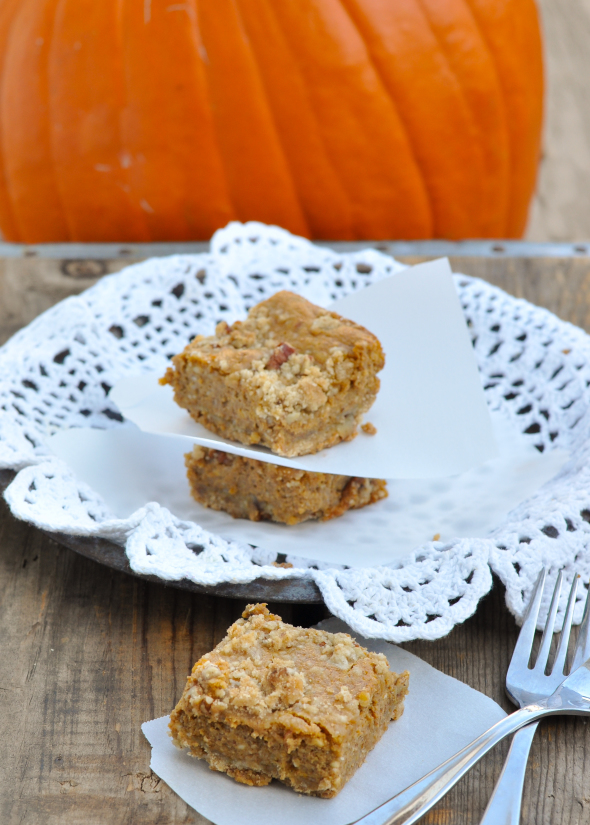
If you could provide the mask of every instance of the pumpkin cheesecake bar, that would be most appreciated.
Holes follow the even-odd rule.
[[[281,291],[251,309],[246,319],[230,326],[222,320],[211,337],[197,336],[172,362],[161,382],[172,385],[176,402],[208,429],[228,439],[242,443],[264,445],[279,455],[289,457],[313,453],[354,437],[361,417],[373,403],[379,388],[377,374],[384,365],[384,356],[378,339],[363,327],[288,291]]]
[[[186,454],[185,461],[192,496],[198,502],[207,507],[228,512],[231,516],[256,521],[272,521],[292,525],[313,519],[326,521],[341,515],[348,510],[360,508],[387,497],[386,482],[382,480],[312,472],[272,464],[196,445],[191,453]]]
[[[246,785],[266,785],[276,778],[298,792],[328,798],[336,795],[385,732],[390,720],[401,717],[409,676],[407,672],[398,675],[390,671],[386,657],[361,648],[348,634],[296,627],[285,623],[261,604],[248,606],[215,649],[201,658],[193,667],[181,699],[171,715],[170,730],[175,745],[208,762],[210,769],[223,772]]]

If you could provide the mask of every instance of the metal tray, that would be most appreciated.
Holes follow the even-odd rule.
[[[228,597],[243,600],[309,604],[323,602],[320,591],[314,582],[302,577],[280,581],[267,580],[262,577],[245,584],[237,584],[225,583],[213,586],[198,585],[188,580],[164,581],[158,577],[134,572],[122,547],[105,539],[57,533],[42,530],[42,532],[61,545],[70,549],[87,558],[118,571],[134,576],[140,579],[196,593]],[[0,470],[0,493],[4,491],[17,474],[10,470]]]

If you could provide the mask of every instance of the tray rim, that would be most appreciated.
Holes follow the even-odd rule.
[[[242,600],[263,601],[302,604],[318,604],[324,602],[320,589],[312,579],[304,577],[298,577],[280,580],[268,580],[262,576],[244,584],[222,583],[218,585],[200,585],[186,579],[176,580],[165,580],[156,576],[133,572],[123,547],[107,539],[73,535],[41,529],[27,522],[32,527],[52,539],[60,545],[113,570],[135,577],[144,581],[204,595],[211,595]],[[7,469],[0,469],[0,490],[2,494],[16,476],[18,472]]]
[[[504,259],[513,257],[542,258],[584,258],[590,256],[590,241],[551,241],[541,242],[505,239],[506,238],[474,239],[454,241],[442,239],[407,240],[390,238],[380,239],[376,238],[358,241],[342,241],[326,239],[313,239],[312,244],[342,252],[348,252],[373,248],[395,257],[412,256],[441,257],[445,256],[497,258]],[[73,260],[124,260],[130,263],[140,259],[178,254],[209,252],[211,242],[207,241],[119,242],[59,242],[28,244],[0,241],[0,258],[27,258]],[[86,275],[67,273],[72,277],[86,278]]]

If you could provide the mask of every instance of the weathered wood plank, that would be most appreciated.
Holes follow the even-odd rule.
[[[449,258],[453,272],[459,272],[481,278],[499,287],[513,295],[549,309],[561,318],[590,331],[590,257],[550,258],[498,258],[486,257],[472,258],[467,257],[453,257]]]
[[[450,257],[453,270],[485,279],[515,295],[546,307],[560,316],[590,330],[590,257],[547,258],[475,257]],[[0,344],[42,312],[70,295],[77,294],[97,282],[97,274],[115,272],[136,261],[125,259],[75,261],[50,258],[0,258]],[[408,263],[416,263],[426,259],[404,256],[399,259]]]
[[[218,642],[229,624],[241,614],[246,602],[188,593],[157,584],[149,584],[98,565],[67,550],[9,514],[3,501],[0,507],[0,633],[3,654],[0,661],[0,822],[4,823],[130,823],[180,823],[202,821],[149,771],[149,748],[140,731],[141,722],[168,713],[178,699],[193,662]],[[299,606],[275,606],[289,620],[314,622],[325,616],[325,608],[303,609]]]
[[[142,721],[169,712],[177,699],[192,663],[221,638],[227,627],[240,613],[244,602],[178,591],[163,585],[146,583],[100,566],[58,545],[30,526],[14,519],[0,502],[0,725],[0,823],[35,825],[128,825],[206,823],[149,772],[149,748],[139,729]],[[546,721],[535,741],[525,788],[524,822],[542,825],[588,825],[590,818],[590,726],[582,719]],[[504,694],[503,681],[517,630],[503,603],[503,589],[498,583],[480,605],[476,615],[439,642],[414,642],[405,646],[431,664],[484,692],[510,709]],[[489,280],[590,328],[590,291],[588,287],[589,260],[462,260],[460,270]],[[490,754],[423,820],[431,825],[463,825],[478,822],[501,767],[506,745]],[[272,605],[285,619],[309,626],[326,612],[322,606]],[[20,290],[13,287],[12,324],[24,323],[37,298],[19,297]],[[41,291],[47,304],[64,296],[62,282],[53,288],[49,275]],[[37,288],[33,267],[29,289]]]
[[[107,260],[91,260],[81,261],[31,257],[0,257],[0,344],[22,327],[33,320],[39,314],[70,295],[77,294],[92,285],[105,274],[118,271],[134,261],[126,258]]]
[[[243,602],[192,594],[142,582],[99,566],[56,545],[37,531],[13,518],[0,506],[0,631],[4,653],[0,661],[0,734],[4,745],[0,752],[0,821],[10,824],[97,823],[123,824],[204,822],[149,771],[149,749],[140,732],[141,721],[168,713],[177,699],[193,662],[220,639],[229,623],[241,613]],[[533,747],[532,770],[526,784],[526,822],[561,824],[588,822],[587,791],[589,776],[590,732],[583,720],[561,720],[544,724]],[[503,694],[503,679],[517,629],[503,604],[503,589],[498,585],[482,603],[475,617],[437,643],[413,642],[405,647],[444,671],[497,699],[509,710]],[[439,825],[458,825],[479,820],[502,763],[506,746],[489,755],[424,821]],[[322,617],[318,608],[272,605],[285,619],[309,625]]]

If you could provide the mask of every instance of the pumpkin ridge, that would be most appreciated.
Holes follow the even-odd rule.
[[[227,173],[219,147],[216,148],[220,159],[220,169],[223,175],[224,189],[231,209],[234,216],[237,216],[237,209],[233,198]],[[186,2],[191,2],[194,10],[194,14],[191,18],[192,25],[195,32],[197,41],[204,50],[205,48],[202,33],[198,23],[199,19],[199,0],[186,0]],[[208,74],[205,69],[203,72],[205,93],[208,101],[210,110],[212,111],[213,105],[210,86],[208,79]],[[145,0],[145,2],[149,2],[151,7],[152,0]],[[232,217],[232,220],[236,219]]]
[[[507,228],[506,237],[522,237],[527,221],[531,198],[537,175],[544,107],[543,100],[543,55],[538,10],[534,0],[504,0],[489,8],[475,0],[468,0],[474,16],[480,23],[490,50],[494,55],[507,112],[507,125],[511,155],[510,194],[507,213]],[[526,73],[518,64],[516,71],[520,71],[519,78],[526,78],[527,83],[520,83],[520,99],[514,104],[515,85],[513,81],[514,66],[506,59],[505,54],[518,54],[521,61],[519,47],[527,54],[528,60]],[[506,37],[506,18],[508,18],[512,37],[509,49],[503,48],[508,41]],[[498,16],[490,24],[489,17],[492,9]],[[523,34],[523,20],[526,33],[524,40],[519,36]],[[517,47],[514,46],[514,37],[519,38]],[[538,152],[531,152],[534,145]],[[522,116],[526,109],[524,124]],[[524,145],[526,153],[521,152]]]
[[[365,44],[346,9],[339,0],[307,0],[303,3],[293,0],[274,4],[283,29],[297,46],[293,53],[302,73],[317,120],[353,205],[353,225],[358,239],[370,240],[393,236],[415,238],[427,237],[431,231],[430,206],[420,173],[416,165],[403,127],[368,56]]]
[[[123,119],[126,106],[129,99],[129,89],[127,75],[125,69],[125,59],[126,55],[124,46],[125,40],[123,6],[127,0],[117,0],[115,17],[117,29],[117,33],[114,39],[119,52],[119,63],[122,87],[124,91],[124,99],[117,115],[118,157],[122,156],[125,151],[124,128]],[[128,169],[124,169],[124,180],[127,187],[126,193],[130,208],[135,212],[146,238],[151,241],[155,240],[152,235],[147,217],[144,209],[135,207],[130,177]]]
[[[209,238],[217,225],[236,219],[223,188],[224,176],[208,116],[211,108],[206,92],[193,9],[186,4],[182,9],[167,14],[161,3],[143,7],[137,3],[118,0],[122,8],[124,87],[120,118],[124,151],[122,162],[129,186],[130,196],[141,208],[149,239],[159,241]],[[173,62],[169,56],[177,48]]]
[[[198,3],[199,17],[203,42],[209,58],[203,62],[213,104],[214,125],[232,199],[239,220],[258,220],[268,223],[277,223],[295,234],[308,235],[309,229],[290,175],[281,144],[277,142],[274,120],[268,107],[258,66],[255,60],[237,8],[233,0],[226,0],[221,4],[214,5],[210,2]]]
[[[513,157],[513,150],[510,132],[508,126],[509,113],[504,94],[500,95],[501,102],[505,117],[504,118],[506,137],[506,144],[508,148],[508,172],[507,193],[504,222],[503,237],[508,237],[508,218],[510,210],[511,198],[512,171],[514,158]],[[495,72],[500,90],[503,92],[503,87],[501,76],[496,56],[486,36],[485,28],[481,24],[470,1],[471,0],[463,0],[464,4],[468,8],[475,25],[480,33],[481,40],[485,47]]]
[[[264,82],[264,74],[261,69],[257,56],[256,51],[248,35],[246,42],[258,75],[261,89],[263,93],[265,105],[268,111],[270,121],[272,124],[275,141],[283,159],[285,168],[288,172],[291,181],[293,192],[302,215],[304,218],[307,230],[304,234],[308,237],[312,236],[309,217],[303,205],[295,176],[288,155],[283,144],[267,88]],[[244,31],[247,32],[248,30],[240,5],[240,0],[234,0],[237,15]]]
[[[49,59],[51,52],[51,32],[56,13],[56,0],[51,0],[40,7],[36,3],[20,4],[11,25],[11,39],[4,53],[3,84],[8,74],[18,78],[18,101],[15,107],[9,96],[15,92],[10,85],[2,107],[3,124],[10,123],[12,127],[7,139],[3,140],[4,160],[8,191],[19,237],[26,242],[41,242],[53,240],[56,234],[60,240],[70,240],[70,226],[67,220],[65,207],[57,179],[51,135],[51,117],[49,71]],[[44,35],[40,53],[37,61],[24,45],[28,46],[28,36],[36,30]],[[22,164],[21,151],[28,155],[28,167]],[[31,184],[36,195],[31,198]],[[23,94],[23,88],[32,94]]]
[[[463,144],[463,166],[457,162],[447,161],[447,178],[441,176],[438,155],[444,155],[442,148],[446,143],[429,140],[417,128],[417,109],[412,109],[412,100],[406,96],[400,99],[400,115],[404,120],[411,140],[416,135],[414,146],[426,184],[436,221],[435,237],[461,237],[474,236],[472,215],[479,215],[475,174],[471,169],[471,179],[461,171],[472,167],[464,165],[471,157],[481,168],[481,174],[488,172],[490,165],[482,162],[491,156],[473,145],[481,132],[474,120],[472,108],[468,105],[465,92],[456,72],[440,42],[437,30],[423,5],[413,0],[405,6],[406,24],[428,32],[429,44],[421,46],[423,53],[436,56],[437,60],[429,67],[430,71],[444,70],[445,77],[452,79],[451,94],[446,106],[459,98],[462,104],[457,112],[458,117],[470,131],[470,141],[463,137],[457,145]],[[356,10],[350,13],[360,21],[356,24],[360,31],[366,31],[366,41],[374,64],[388,92],[397,100],[397,88],[402,85],[397,64],[390,60],[385,46],[392,43],[382,37],[378,26],[379,18],[376,13],[380,4],[368,2],[367,7],[357,0],[347,0]],[[399,21],[393,11],[386,22],[382,22],[382,32],[395,32],[396,37],[403,31],[406,42],[412,27],[405,28],[403,18]],[[503,184],[500,201],[491,191],[491,204],[505,205],[507,186]],[[504,224],[504,216],[497,206],[493,220],[497,224]],[[497,72],[491,71],[490,76],[498,94],[502,94],[502,86],[495,83]],[[449,200],[455,200],[457,216],[448,215]],[[441,76],[434,75],[436,83],[429,86],[436,91],[441,83]],[[463,133],[456,122],[453,134],[458,137]],[[446,153],[447,160],[453,156],[453,144]],[[453,191],[450,182],[455,175],[457,190]],[[414,71],[427,68],[411,65]],[[414,13],[419,26],[411,19]],[[426,116],[423,105],[422,119]],[[446,123],[443,111],[442,124]],[[476,35],[479,30],[472,27]],[[506,179],[505,168],[502,177]],[[405,65],[406,75],[409,68]],[[406,122],[407,111],[410,115]]]
[[[371,53],[370,47],[367,41],[363,35],[362,28],[357,22],[349,4],[349,0],[340,0],[341,3],[358,32],[365,45],[366,51],[375,72],[379,78],[382,86],[396,113],[407,140],[415,166],[418,171],[426,197],[429,208],[430,223],[433,237],[437,237],[435,224],[434,203],[432,195],[423,169],[418,160],[418,155],[412,137],[411,131],[390,91],[376,60]]]
[[[309,90],[304,76],[295,59],[291,45],[288,39],[288,34],[284,29],[279,18],[276,14],[272,3],[267,0],[262,1],[275,22],[283,37],[285,48],[299,80],[304,93],[308,112],[314,126],[314,133],[322,150],[322,160],[330,171],[340,190],[339,196],[345,203],[348,215],[351,231],[346,233],[338,232],[338,239],[352,239],[356,237],[352,229],[352,200],[340,175],[337,168],[333,163],[314,108],[309,95]],[[313,237],[323,237],[314,232]],[[314,221],[309,220],[311,227]],[[244,0],[237,0],[238,4]],[[260,74],[264,79],[264,72]]]
[[[422,11],[432,33],[439,47],[439,51],[456,83],[457,87],[475,131],[478,136],[485,139],[485,134],[482,130],[481,125],[471,105],[460,78],[447,54],[444,43],[430,17],[429,9],[422,0],[416,0]],[[482,147],[482,141],[476,141],[475,146],[482,161],[483,168],[487,168],[485,161],[487,154]],[[501,208],[503,232],[505,231],[508,208],[508,199],[505,198]],[[476,27],[481,36],[481,29],[475,17],[467,0],[461,0],[470,13]],[[495,62],[491,61],[501,91],[501,86]],[[501,93],[499,97],[505,111],[505,102]],[[488,54],[492,58],[487,43],[484,39]],[[510,143],[508,139],[507,143],[510,151]],[[511,154],[508,161],[510,166]]]
[[[232,190],[221,150],[219,146],[216,147],[220,158],[220,166],[224,179],[225,189],[229,203],[234,216],[231,220],[237,220],[238,210],[234,199]],[[185,0],[191,3],[194,10],[194,15],[192,19],[192,24],[196,32],[196,36],[204,51],[206,51],[203,37],[203,33],[199,26],[200,15],[199,6],[200,0]],[[203,67],[204,85],[206,96],[209,103],[210,111],[213,111],[213,99],[209,79],[209,75],[205,67]],[[149,3],[151,8],[152,0],[144,0],[145,3]],[[213,128],[215,132],[215,119],[213,116]],[[205,61],[201,59],[204,64]]]
[[[145,216],[126,190],[125,177],[121,175],[120,134],[123,66],[120,45],[112,43],[113,29],[117,37],[115,8],[110,4],[81,4],[76,0],[59,0],[52,33],[52,47],[49,60],[49,83],[52,102],[52,143],[58,180],[73,240],[103,241],[108,238],[112,240],[147,241],[149,236],[145,228]]]
[[[51,43],[47,51],[46,64],[46,74],[47,84],[46,88],[47,98],[48,124],[48,136],[49,150],[51,158],[51,164],[52,176],[54,180],[57,199],[61,210],[61,214],[63,222],[67,228],[68,236],[65,240],[71,242],[72,240],[72,228],[69,217],[64,198],[64,194],[60,185],[57,173],[57,168],[56,157],[53,134],[51,123],[53,118],[52,103],[49,80],[51,51]],[[51,35],[53,34],[59,5],[59,0],[54,5],[50,31]]]

